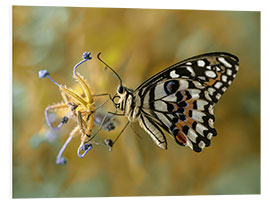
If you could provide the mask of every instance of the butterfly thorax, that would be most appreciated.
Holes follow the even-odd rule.
[[[136,96],[136,94],[134,94],[134,90],[126,88],[124,88],[124,93],[122,94],[118,94],[118,95],[120,98],[118,102],[119,106],[119,109],[127,116],[129,121],[132,122],[136,121],[139,116],[140,112],[140,97]]]

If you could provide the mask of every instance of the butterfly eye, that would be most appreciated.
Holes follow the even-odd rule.
[[[116,106],[119,102],[120,98],[120,96],[117,96],[117,95],[113,97],[113,102]]]
[[[171,94],[175,93],[178,89],[179,87],[180,86],[178,81],[176,80],[173,80],[165,82],[164,87],[165,91],[168,95]]]
[[[124,89],[122,85],[119,85],[117,89],[117,91],[119,94],[123,94],[124,93]]]

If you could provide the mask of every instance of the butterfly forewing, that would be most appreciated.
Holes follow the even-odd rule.
[[[137,88],[137,93],[141,99],[141,113],[147,117],[148,123],[152,130],[152,132],[156,131],[160,133],[159,126],[172,135],[177,143],[181,145],[188,146],[196,152],[200,152],[205,146],[209,146],[211,138],[217,134],[214,125],[215,118],[213,111],[214,106],[228,87],[229,87],[235,77],[239,67],[238,58],[228,53],[211,53],[190,58],[174,65],[168,68],[154,76]],[[151,136],[156,144],[165,148],[166,142],[166,138],[163,139],[161,144],[158,139],[154,139],[153,133],[146,130]],[[145,122],[140,121],[142,127],[145,128]]]

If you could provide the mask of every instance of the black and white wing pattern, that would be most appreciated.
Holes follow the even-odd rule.
[[[215,118],[214,113],[214,107],[223,94],[233,81],[239,68],[239,61],[237,57],[228,53],[219,52],[205,54],[193,57],[180,62],[162,71],[154,76],[138,87],[135,91],[140,98],[141,105],[139,123],[146,130],[156,144],[163,149],[167,149],[167,141],[161,129],[167,131],[175,140],[179,145],[188,146],[195,151],[199,152],[205,147],[209,146],[211,138],[217,135],[214,125]]]

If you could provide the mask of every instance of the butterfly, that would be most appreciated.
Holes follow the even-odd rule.
[[[167,141],[163,131],[168,133],[179,145],[189,147],[196,152],[200,152],[206,147],[210,146],[211,138],[218,134],[214,126],[215,117],[214,112],[214,107],[224,93],[231,84],[234,79],[239,68],[239,59],[235,56],[229,53],[221,52],[215,52],[195,56],[179,62],[163,70],[144,82],[134,90],[128,88],[122,85],[122,81],[118,74],[104,62],[100,58],[98,53],[98,58],[108,67],[114,72],[120,81],[117,91],[112,100],[117,110],[123,111],[121,115],[128,117],[128,123],[138,121],[140,125],[150,136],[155,144],[163,149],[167,149]]]

